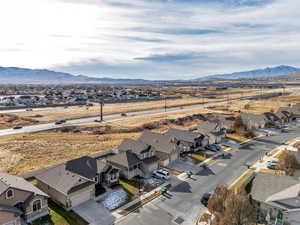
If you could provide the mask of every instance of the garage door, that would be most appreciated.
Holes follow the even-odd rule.
[[[174,153],[176,154],[172,154],[171,157],[171,161],[173,161],[177,159],[178,157],[178,153]]]
[[[72,207],[78,206],[79,205],[91,199],[92,197],[90,189],[89,191],[84,192],[79,194],[75,196],[73,196],[71,197],[71,201]]]

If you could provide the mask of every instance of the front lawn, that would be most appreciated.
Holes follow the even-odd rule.
[[[129,194],[134,195],[138,195],[139,193],[139,188],[143,186],[143,183],[139,184],[139,182],[131,180],[121,179],[120,178],[119,183],[125,191],[126,190]]]
[[[225,136],[229,139],[231,139],[239,143],[246,141],[250,140],[249,139],[241,135],[234,133],[236,134],[228,134]]]
[[[87,225],[89,224],[78,215],[72,211],[67,211],[62,208],[58,206],[54,203],[53,202],[49,202],[50,215],[42,218],[33,222],[32,224],[35,225],[42,225],[46,224],[55,225]]]
[[[192,153],[191,157],[192,155],[192,159],[193,158],[200,162],[204,161],[208,158],[206,156],[200,153]]]

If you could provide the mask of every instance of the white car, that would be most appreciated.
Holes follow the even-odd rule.
[[[153,171],[152,176],[156,178],[167,180],[171,177],[170,176],[169,172],[168,172],[164,170],[161,169]]]
[[[267,161],[267,164],[278,164],[278,160],[276,159],[271,159]]]

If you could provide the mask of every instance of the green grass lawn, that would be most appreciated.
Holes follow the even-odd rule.
[[[132,195],[136,195],[139,194],[139,186],[138,182],[130,181],[124,179],[120,179],[122,180],[119,180],[119,184],[123,187],[124,190],[128,192],[128,193]],[[142,188],[142,185],[141,186]]]
[[[78,215],[72,211],[67,211],[62,208],[58,206],[54,203],[53,202],[49,202],[50,215],[46,217],[40,219],[33,222],[33,225],[39,225],[48,224],[46,223],[53,225],[87,225],[89,224]]]

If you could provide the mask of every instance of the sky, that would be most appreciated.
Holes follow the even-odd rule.
[[[0,66],[10,66],[37,69],[46,69],[98,77],[158,79],[186,79],[197,78],[205,75],[234,72],[280,65],[300,66],[300,23],[299,16],[300,0],[118,0],[1,0],[0,27]]]

